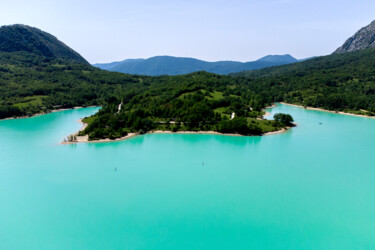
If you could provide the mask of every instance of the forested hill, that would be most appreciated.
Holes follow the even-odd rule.
[[[73,63],[69,60],[57,59],[53,59],[28,52],[20,51],[18,52],[0,52],[0,118],[26,116],[55,109],[66,108],[71,108],[77,106],[103,105],[109,97],[113,96],[116,91],[126,87],[130,90],[135,89],[141,89],[145,86],[141,83],[148,79],[119,73],[103,71],[93,67],[88,64],[78,63]]]
[[[150,78],[128,75],[100,70],[92,66],[76,52],[49,34],[36,28],[23,25],[0,26],[0,118],[27,116],[60,108],[71,108],[76,106],[105,105],[109,99],[125,87],[130,91],[137,91],[143,89]]]
[[[354,52],[331,55],[312,59],[299,63],[264,69],[256,71],[247,71],[232,75],[235,76],[245,77],[252,86],[258,86],[258,90],[268,89],[269,94],[275,97],[275,101],[283,101],[315,107],[320,107],[332,110],[345,110],[349,112],[369,114],[375,112],[375,49],[367,49]],[[367,113],[365,110],[372,111]]]
[[[68,60],[74,62],[83,63],[88,64],[86,60],[76,52],[70,48],[60,41],[55,37],[50,34],[33,27],[25,25],[17,24],[16,25],[2,26],[0,28],[0,52],[28,52],[32,53],[36,55],[43,56],[52,59],[61,59]]]
[[[271,55],[262,58],[256,61],[241,63],[243,62],[230,61],[208,62],[192,58],[188,58],[165,56],[159,56],[146,59],[130,59],[119,62],[115,62],[104,64],[94,64],[95,67],[111,71],[134,74],[154,76],[165,75],[181,75],[199,71],[205,71],[218,74],[226,74],[248,70],[252,70],[298,62],[298,60],[289,55]]]

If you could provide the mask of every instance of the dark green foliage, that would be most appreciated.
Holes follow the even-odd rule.
[[[274,120],[281,123],[285,126],[291,126],[294,120],[292,116],[289,114],[278,113],[276,114],[275,114],[273,118],[274,118]]]
[[[0,106],[0,119],[6,118],[14,116],[20,117],[26,115],[26,113],[19,109],[20,108],[9,106]]]
[[[375,111],[375,49],[368,49],[360,51],[315,58],[299,63],[277,67],[269,68],[256,71],[242,72],[234,76],[246,77],[248,81],[250,89],[260,94],[263,93],[274,101],[281,101],[298,104],[305,106],[317,107],[332,110],[343,111],[355,113],[361,110],[368,110],[366,111],[360,111],[368,115],[374,115]]]
[[[218,123],[217,126],[217,131],[218,131],[222,133],[235,133],[245,135],[259,135],[263,133],[263,132],[258,126],[251,124],[249,125],[245,117],[236,117],[232,120],[224,120]]]
[[[6,117],[30,115],[37,113],[54,109],[65,108],[71,108],[77,106],[101,105],[105,103],[107,99],[126,86],[137,91],[144,86],[141,82],[141,77],[103,71],[95,68],[87,64],[79,64],[61,59],[52,60],[48,58],[27,52],[0,52],[0,112],[2,118]],[[41,96],[40,102],[31,101],[36,96]]]
[[[217,75],[205,72],[199,72],[182,76],[167,76],[148,78],[142,78],[143,83],[148,82],[147,87],[134,89],[130,87],[123,90],[117,94],[118,98],[110,98],[107,105],[96,115],[94,122],[89,125],[83,134],[88,134],[90,139],[109,138],[111,134],[119,135],[124,128],[128,132],[146,132],[152,130],[171,130],[176,132],[181,130],[194,131],[217,131],[225,133],[234,133],[248,135],[258,135],[270,131],[261,129],[257,124],[247,122],[250,117],[260,117],[263,113],[259,111],[250,111],[250,104],[255,98],[254,94],[248,91],[246,84],[237,82],[236,78]],[[227,114],[213,111],[218,108],[225,109],[230,114],[235,111],[236,117],[230,121]],[[118,106],[122,102],[121,111],[118,111]],[[264,107],[264,103],[259,102],[260,107]],[[274,131],[279,127],[275,124]]]
[[[113,139],[125,136],[128,133],[132,132],[136,132],[149,131],[156,127],[155,126],[154,122],[147,118],[145,113],[140,110],[134,111],[127,113],[121,113],[119,114],[111,112],[114,108],[109,105],[104,108],[97,114],[95,119],[88,126],[82,134],[88,134],[90,139],[97,139],[106,138]]]
[[[21,51],[28,52],[41,56],[53,59],[63,59],[78,63],[88,64],[86,60],[77,53],[53,36],[36,28],[24,25],[11,25],[0,27],[0,51],[5,52],[17,52]]]

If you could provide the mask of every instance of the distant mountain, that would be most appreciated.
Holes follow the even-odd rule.
[[[76,52],[60,41],[55,37],[39,29],[25,25],[17,24],[16,25],[2,26],[0,28],[0,52],[29,52],[39,56],[42,56],[53,59],[62,59],[82,63],[89,64],[86,60]]]
[[[242,62],[230,61],[208,62],[192,58],[188,58],[165,56],[158,56],[147,59],[130,59],[119,62],[115,62],[104,64],[93,64],[97,67],[106,70],[131,74],[155,76],[160,75],[179,75],[186,74],[198,71],[205,71],[220,74],[226,74],[248,70],[252,70],[298,62],[298,60],[289,55],[271,55],[262,58],[256,61],[243,63]]]
[[[369,48],[375,48],[375,21],[372,22],[372,23],[365,27],[361,29],[353,36],[348,39],[344,44],[344,45],[339,48],[334,52],[335,54],[342,53],[351,52],[359,50],[361,50]]]
[[[259,62],[263,62],[278,63],[283,64],[290,63],[294,63],[298,61],[297,59],[288,54],[286,55],[269,55],[261,58],[256,61]]]

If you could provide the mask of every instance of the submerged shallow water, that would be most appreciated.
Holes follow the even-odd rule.
[[[97,108],[80,109],[53,113],[32,118],[0,121],[0,249],[341,249],[356,248],[371,249],[375,247],[375,119],[362,118],[317,111],[311,111],[279,104],[271,113],[281,112],[292,114],[298,126],[283,134],[261,137],[238,137],[213,135],[159,134],[139,136],[121,142],[66,145],[59,144],[64,137],[80,128],[78,119],[96,112]]]

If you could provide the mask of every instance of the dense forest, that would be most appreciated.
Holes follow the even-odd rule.
[[[354,52],[341,54],[337,54],[311,59],[307,61],[289,65],[264,69],[256,71],[248,71],[231,75],[235,77],[242,77],[248,81],[249,88],[259,93],[267,92],[267,95],[273,97],[275,102],[280,101],[306,106],[323,108],[329,110],[350,112],[351,113],[375,116],[375,49],[367,49]]]
[[[142,81],[141,77],[103,71],[95,68],[87,64],[70,62],[60,59],[53,59],[41,56],[28,52],[0,52],[0,118],[26,116],[55,109],[66,108],[71,108],[77,106],[102,105],[105,104],[107,99],[120,89],[125,86],[131,89],[141,89],[145,86],[147,81]]]
[[[248,89],[245,82],[240,82],[235,78],[204,72],[198,72],[187,75],[170,77],[166,76],[152,78],[152,83],[146,88],[138,92],[123,90],[119,96],[114,97],[94,116],[85,120],[89,125],[81,134],[88,134],[90,139],[111,138],[121,137],[131,132],[142,133],[152,130],[193,131],[215,131],[225,133],[233,133],[247,135],[258,135],[268,132],[279,130],[289,124],[278,121],[272,121],[261,119],[263,114],[262,109],[266,104],[266,99]]]

